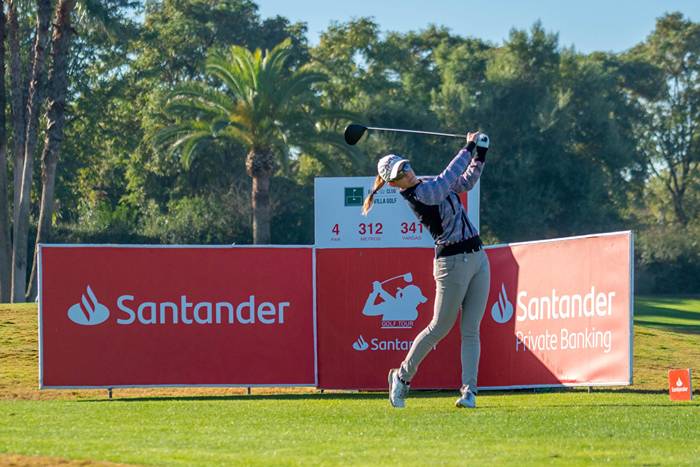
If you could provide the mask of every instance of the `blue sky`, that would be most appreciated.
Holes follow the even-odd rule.
[[[307,22],[310,44],[317,44],[319,35],[333,21],[347,21],[354,17],[371,16],[378,22],[382,31],[405,31],[422,29],[431,23],[449,27],[453,33],[480,38],[499,44],[507,37],[511,28],[528,28],[540,18],[546,30],[559,33],[560,44],[564,46],[574,45],[578,51],[587,53],[597,50],[613,51],[617,52],[625,50],[642,41],[653,29],[656,18],[669,11],[680,11],[695,22],[700,21],[700,0],[607,0],[570,1],[566,0],[521,0],[473,0],[469,1],[447,0],[420,1],[416,0],[389,1],[373,0],[257,0],[261,16],[267,17],[279,14],[293,21]]]

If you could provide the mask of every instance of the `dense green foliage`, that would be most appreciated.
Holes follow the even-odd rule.
[[[460,132],[479,128],[489,133],[493,140],[482,182],[482,233],[487,242],[507,242],[626,229],[636,230],[638,291],[697,292],[700,257],[700,130],[699,60],[700,26],[675,13],[661,17],[647,39],[625,53],[582,53],[559,46],[557,35],[536,22],[530,30],[514,30],[503,44],[493,44],[434,26],[408,33],[384,33],[372,19],[359,18],[329,26],[316,46],[308,46],[304,24],[293,24],[281,17],[262,19],[251,0],[161,0],[82,2],[93,13],[80,16],[70,71],[71,86],[65,136],[59,167],[51,241],[91,241],[178,243],[252,243],[251,179],[245,169],[252,144],[244,138],[201,138],[192,159],[184,143],[175,152],[154,144],[154,136],[175,124],[202,122],[203,112],[172,112],[172,94],[192,84],[233,97],[222,77],[208,72],[205,65],[234,47],[269,50],[288,39],[288,73],[309,73],[320,78],[305,88],[314,101],[310,124],[301,129],[299,115],[285,115],[273,125],[288,128],[272,139],[277,156],[270,183],[271,241],[277,243],[313,244],[313,176],[373,175],[376,158],[391,151],[407,155],[419,173],[437,173],[460,147],[454,141],[394,134],[374,134],[352,150],[341,150],[343,126],[349,121],[325,116],[347,114],[368,125]],[[223,124],[210,115],[207,132],[213,136],[224,130]]]
[[[209,54],[205,67],[206,76],[221,84],[217,87],[197,81],[189,81],[178,85],[170,94],[167,101],[167,110],[178,117],[172,124],[161,129],[153,137],[157,148],[168,148],[179,156],[184,166],[188,168],[199,147],[210,141],[228,140],[243,144],[247,150],[246,171],[253,181],[252,194],[253,239],[256,244],[269,244],[271,215],[269,185],[270,179],[280,167],[285,173],[289,171],[293,147],[310,155],[323,154],[323,146],[333,146],[338,136],[323,129],[328,120],[332,123],[344,114],[341,109],[335,110],[321,107],[318,96],[314,93],[313,85],[326,80],[326,75],[304,67],[294,70],[288,69],[292,50],[290,40],[285,40],[268,52],[257,49],[253,52],[241,46],[231,46],[226,52],[214,51]],[[335,144],[341,151],[347,146]]]

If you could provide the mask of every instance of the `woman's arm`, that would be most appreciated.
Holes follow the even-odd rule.
[[[471,161],[465,172],[460,176],[451,188],[457,193],[471,190],[479,179],[484,167],[484,162],[478,160],[474,157]]]
[[[459,151],[441,174],[431,180],[425,180],[416,187],[415,193],[418,200],[429,205],[436,205],[441,203],[450,193],[460,177],[466,171],[475,146],[474,142],[470,141],[466,147]]]
[[[426,204],[433,205],[437,205],[447,198],[454,189],[453,186],[458,182],[460,177],[467,169],[477,143],[478,132],[467,132],[467,146],[460,151],[453,159],[443,172],[432,180],[424,181],[415,188],[415,195],[418,200]]]

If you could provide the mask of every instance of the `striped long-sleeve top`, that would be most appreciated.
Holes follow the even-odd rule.
[[[421,177],[418,184],[399,193],[407,200],[421,222],[428,227],[436,245],[448,245],[477,236],[478,232],[469,220],[459,198],[458,193],[471,190],[478,180],[483,170],[484,163],[472,157],[472,145],[461,149],[439,176],[431,177]]]

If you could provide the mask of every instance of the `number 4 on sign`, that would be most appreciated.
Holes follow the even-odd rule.
[[[339,228],[339,224],[335,224],[331,229],[332,231],[336,236],[339,235],[340,230]]]

